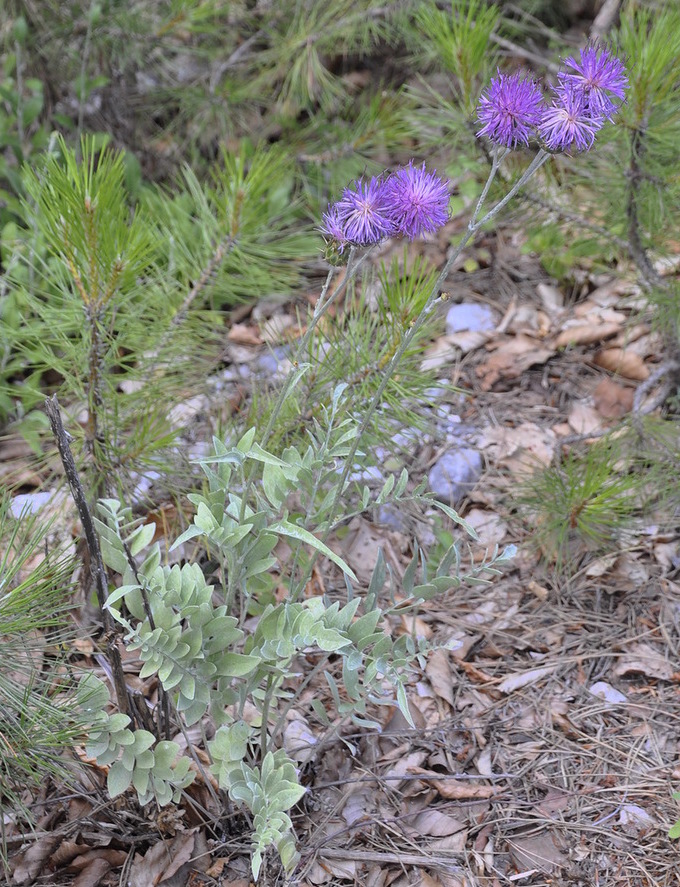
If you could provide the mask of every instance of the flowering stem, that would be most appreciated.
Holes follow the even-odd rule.
[[[381,401],[387,386],[402,358],[414,339],[439,298],[440,290],[451,268],[466,246],[482,226],[493,219],[535,173],[551,156],[547,151],[540,150],[527,169],[506,195],[480,219],[479,215],[486,195],[505,155],[495,155],[490,173],[477,205],[466,230],[442,269],[427,300],[418,316],[404,336],[400,345],[393,355],[386,367],[381,381],[359,425],[356,436],[346,457],[343,471],[338,482],[328,518],[328,524],[323,540],[324,542],[331,529],[361,441]],[[298,587],[292,597],[304,589],[319,553],[314,551]]]
[[[493,219],[516,194],[535,173],[552,155],[541,148],[529,166],[504,198],[497,203],[482,219],[475,223],[472,233]],[[492,174],[496,175],[492,165]]]
[[[299,343],[292,361],[292,366],[285,379],[260,440],[260,446],[266,447],[287,398],[294,385],[299,378],[298,368],[300,362],[308,347],[315,329],[327,310],[345,289],[370,254],[369,249],[355,262],[356,247],[352,246],[350,250],[344,278],[340,284],[328,295],[335,268],[331,267],[314,309],[312,317]],[[253,465],[246,479],[241,506],[241,522],[245,517],[245,510],[257,467]]]
[[[507,147],[499,156],[499,146],[494,146],[491,169],[489,175],[481,193],[474,212],[469,224],[470,226],[475,222],[484,203],[497,172],[503,160],[511,150]]]
[[[331,305],[346,288],[368,257],[370,250],[367,251],[355,262],[356,247],[351,246],[344,279],[327,298],[334,271],[333,266],[329,271],[328,275],[314,309],[312,317],[305,333],[300,340],[293,359],[293,365],[286,378],[277,398],[276,402],[260,441],[261,446],[265,447],[272,433],[286,399],[296,380],[298,366],[308,347],[315,329],[323,316]]]

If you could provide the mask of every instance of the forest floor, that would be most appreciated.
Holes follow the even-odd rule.
[[[432,342],[424,357],[453,388],[443,392],[444,413],[482,456],[482,469],[457,506],[480,536],[469,550],[473,560],[487,547],[517,544],[517,556],[485,585],[465,585],[391,625],[393,632],[413,631],[436,647],[422,673],[415,673],[408,693],[416,730],[396,710],[382,709],[382,732],[341,726],[330,741],[313,724],[309,700],[329,693],[322,673],[308,684],[289,716],[283,742],[299,764],[308,792],[293,814],[303,859],[294,884],[447,887],[528,885],[660,887],[680,883],[680,857],[667,833],[680,811],[671,794],[679,779],[680,633],[679,535],[667,522],[630,522],[604,553],[570,539],[561,567],[548,547],[534,545],[543,509],[518,515],[516,493],[527,478],[571,449],[596,445],[599,433],[653,403],[657,385],[641,388],[663,361],[661,339],[650,327],[632,269],[601,276],[582,270],[569,292],[549,280],[535,256],[521,252],[522,237],[503,228],[484,236],[461,257],[446,284],[445,312],[456,306],[476,324],[483,305],[484,329],[449,331]],[[106,801],[104,771],[94,766],[76,793],[47,782],[35,805],[37,833],[24,839],[6,826],[13,884],[132,885],[248,885],[248,835],[239,818],[215,809],[209,786],[198,780],[189,792],[197,805],[142,815],[129,800]],[[395,515],[402,522],[355,519],[332,544],[366,582],[380,547],[397,576],[412,557],[414,536],[427,546],[427,528],[408,514]],[[295,305],[261,305],[241,310],[225,344],[225,366],[254,365],[296,329]],[[447,449],[459,454],[454,436],[440,439],[434,426],[404,458],[412,478],[424,476]],[[464,216],[452,220],[438,241],[411,246],[440,266]],[[183,416],[194,423],[191,437],[208,440],[216,410],[189,401]],[[81,663],[100,672],[84,603],[76,652]],[[125,656],[129,684],[153,701],[156,684],[138,679],[140,660]],[[15,473],[27,456],[18,441],[4,440],[5,467]],[[316,571],[310,594],[342,587],[337,574]],[[74,532],[75,514],[58,498],[66,531]],[[200,823],[200,809],[221,822],[220,831]],[[232,392],[248,393],[242,369]],[[297,663],[303,676],[316,663],[304,657]],[[380,259],[401,247],[387,244]]]

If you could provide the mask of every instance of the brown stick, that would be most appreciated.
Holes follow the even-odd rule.
[[[113,618],[105,606],[107,595],[107,579],[100,548],[99,541],[77,468],[69,445],[70,437],[65,430],[62,422],[57,395],[45,400],[45,407],[73,498],[78,510],[89,554],[89,563],[90,573],[96,592],[105,632],[106,655],[111,665],[113,680],[119,712],[130,715],[127,692],[120,653],[115,640],[115,631]]]

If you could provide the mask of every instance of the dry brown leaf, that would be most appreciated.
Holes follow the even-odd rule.
[[[326,884],[331,880],[332,876],[324,861],[323,865],[316,858],[307,869],[307,880],[304,884],[304,887],[309,887],[310,884],[316,887]],[[246,887],[252,887],[251,883],[243,886]],[[231,881],[227,883],[231,886]]]
[[[179,834],[172,840],[160,841],[148,849],[144,856],[136,854],[129,874],[128,887],[155,887],[173,876],[191,857],[194,849],[196,830]]]
[[[612,670],[612,674],[618,677],[633,673],[641,673],[649,677],[665,680],[674,680],[674,667],[652,646],[645,643],[632,644]]]
[[[572,345],[586,345],[602,341],[615,335],[620,331],[621,324],[617,322],[601,322],[578,325],[566,328],[558,335],[554,341],[554,345],[555,349],[563,348]]]
[[[544,338],[547,328],[548,319],[544,312],[538,310],[535,306],[527,304],[522,304],[518,306],[513,306],[511,315],[507,314],[496,332],[501,333],[507,333],[520,334],[525,333],[532,337],[537,336]]]
[[[500,545],[503,541],[508,531],[508,525],[498,514],[485,510],[477,508],[473,508],[466,514],[465,518],[466,522],[470,524],[477,533],[480,545],[487,546]]]
[[[434,807],[431,807],[422,811],[418,814],[410,821],[410,825],[416,830],[418,834],[436,837],[447,837],[455,834],[456,835],[466,832],[466,827],[464,822]]]
[[[637,588],[645,586],[649,580],[649,571],[647,562],[642,560],[639,554],[632,552],[623,552],[616,560],[611,575],[619,581],[620,587],[628,584],[630,588]]]
[[[91,860],[89,863],[72,882],[72,887],[98,887],[104,877],[107,875],[111,868],[109,861],[106,858],[100,857]]]
[[[220,877],[225,867],[229,861],[225,856],[216,860],[207,870],[205,874],[212,878],[216,879]],[[221,883],[228,884],[228,887],[252,887],[252,881],[248,878],[235,878]]]
[[[89,851],[92,848],[86,844],[81,844],[73,841],[63,840],[50,858],[50,865],[54,868],[60,868],[68,865],[77,857]]]
[[[598,578],[608,573],[613,566],[617,557],[616,553],[601,556],[590,563],[584,574],[590,578]]]
[[[512,858],[519,870],[538,870],[544,873],[549,873],[567,864],[568,858],[557,845],[557,836],[550,832],[545,831],[537,834],[507,838]]]
[[[456,346],[464,355],[480,347],[486,343],[494,333],[466,330],[446,335],[445,339],[449,346]]]
[[[630,297],[640,293],[640,287],[635,283],[622,277],[617,276],[599,286],[589,294],[588,301],[598,306],[611,306],[620,304],[620,296],[624,295]]]
[[[611,341],[610,345],[614,347],[620,347],[624,348],[639,340],[644,336],[650,335],[650,326],[643,324],[639,324],[634,326],[627,326]]]
[[[354,517],[349,524],[349,531],[342,541],[342,550],[344,559],[354,571],[362,584],[369,584],[378,555],[380,548],[388,564],[399,576],[402,571],[398,555],[391,540],[401,537],[396,531],[384,532],[379,532],[375,525],[361,517]]]
[[[427,640],[431,638],[433,633],[432,629],[428,623],[420,617],[409,614],[403,614],[401,617],[403,632],[409,635],[415,635],[416,638]]]
[[[571,408],[568,417],[568,422],[572,430],[578,434],[590,434],[602,430],[602,418],[600,413],[592,406],[581,401],[576,401]]]
[[[348,826],[352,826],[358,822],[370,818],[370,811],[375,809],[375,793],[367,788],[361,788],[350,792],[342,809],[342,816]]]
[[[669,570],[676,565],[678,556],[678,543],[675,541],[668,543],[656,543],[653,547],[654,557],[661,566]]]
[[[421,371],[426,372],[438,369],[444,366],[455,364],[457,357],[457,346],[451,341],[451,337],[447,336],[442,336],[426,349],[422,360],[420,366]]]
[[[588,688],[588,692],[592,695],[612,705],[620,705],[627,702],[627,697],[618,690],[602,680],[594,683]]]
[[[620,418],[629,413],[632,408],[634,399],[634,391],[630,388],[623,387],[611,379],[605,377],[598,384],[593,393],[593,400],[596,408],[603,417],[609,419],[615,419]]]
[[[470,634],[462,630],[458,629],[451,634],[447,639],[445,645],[452,655],[455,660],[460,661],[465,659],[472,648],[480,639],[480,634]]]
[[[538,340],[523,333],[509,338],[502,339],[493,345],[494,351],[487,361],[476,368],[476,373],[479,379],[482,390],[487,391],[500,379],[511,379],[518,378],[527,369],[532,366],[544,363],[555,354],[555,349],[546,347]]]
[[[263,344],[263,340],[257,328],[248,324],[235,323],[231,327],[227,335],[228,340],[234,344],[246,346],[258,346]]]
[[[487,746],[477,757],[475,761],[475,766],[479,774],[486,777],[491,777],[494,775],[491,761],[491,747]]]
[[[555,814],[561,812],[569,807],[573,800],[571,795],[558,789],[549,789],[545,796],[536,806],[537,811],[544,817],[553,818]]]
[[[452,707],[454,707],[453,686],[452,674],[450,665],[449,654],[444,649],[436,649],[429,655],[425,670],[426,674],[435,693],[447,702]]]
[[[442,798],[450,800],[484,800],[492,797],[500,791],[500,787],[481,783],[475,780],[459,780],[455,778],[449,779],[442,778],[442,774],[432,772],[417,767],[412,770],[418,774],[423,781],[434,786]]]
[[[272,344],[280,341],[285,338],[284,334],[295,322],[294,318],[286,314],[276,314],[263,322],[260,329],[261,336],[265,343]]]
[[[594,359],[594,364],[628,379],[643,381],[651,374],[642,357],[628,349],[616,348],[610,348],[599,351]]]
[[[549,593],[548,589],[543,586],[539,584],[534,580],[530,580],[527,585],[527,590],[538,598],[539,600],[544,601],[548,598]]]
[[[538,682],[558,669],[560,663],[556,663],[551,665],[535,668],[527,671],[514,673],[508,676],[497,685],[497,689],[503,693],[508,694],[522,688]]]
[[[315,755],[318,738],[313,734],[307,721],[300,712],[291,712],[291,716],[288,721],[284,730],[283,743],[286,750],[292,759],[300,763],[306,763]]]
[[[453,834],[439,838],[428,843],[428,851],[435,853],[440,852],[459,853],[463,852],[466,846],[468,833],[468,829],[462,829]]]
[[[440,881],[426,873],[427,872],[422,872],[420,878],[419,887],[442,887],[441,881]]]
[[[441,887],[473,887],[472,883],[467,876],[460,870],[460,873],[448,872],[440,872],[439,875],[441,882]]]
[[[551,429],[541,427],[534,423],[526,422],[516,427],[492,426],[483,429],[479,438],[479,445],[490,459],[500,466],[506,468],[515,476],[525,476],[539,468],[549,465],[552,460],[556,444],[556,436]]]
[[[493,684],[495,679],[490,675],[482,670],[473,663],[461,660],[458,661],[458,665],[473,682],[479,683],[484,685]]]
[[[404,776],[419,772],[420,766],[428,757],[428,753],[424,751],[417,751],[401,756],[391,768],[385,772],[384,776],[389,778],[389,783],[396,790],[400,784],[396,777]]]
[[[19,854],[13,862],[13,872],[12,883],[18,885],[29,885],[45,870],[45,863],[62,840],[59,835],[49,835],[41,838]]]
[[[394,871],[378,863],[373,863],[368,866],[363,883],[372,887],[389,887],[394,881]],[[309,887],[309,885],[301,884],[300,887]]]
[[[323,861],[323,867],[327,869],[334,877],[350,881],[356,884],[357,870],[357,862],[354,860],[345,860],[337,858],[329,858],[323,854],[323,849],[319,851],[319,856]]]
[[[541,282],[537,284],[536,291],[541,301],[546,312],[552,317],[557,317],[564,311],[564,295],[559,289],[549,284]]]

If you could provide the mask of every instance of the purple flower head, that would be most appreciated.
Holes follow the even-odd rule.
[[[584,94],[588,108],[594,117],[602,117],[611,120],[620,105],[625,99],[625,91],[628,87],[628,79],[624,65],[620,59],[611,53],[605,45],[600,43],[591,43],[580,51],[580,61],[571,56],[562,62],[567,70],[558,73],[558,79],[561,87],[571,86],[574,90]]]
[[[426,233],[432,233],[447,223],[449,202],[448,181],[437,176],[436,171],[428,172],[424,165],[416,167],[411,160],[409,165],[396,171],[386,180],[385,189],[388,212],[393,224],[393,233],[412,240]]]
[[[345,241],[357,245],[370,245],[378,242],[392,233],[392,227],[387,204],[385,183],[383,179],[374,177],[367,182],[360,179],[351,186],[344,189],[342,197],[329,211],[328,217],[334,209],[337,214],[334,218],[336,223],[341,226]]]
[[[539,122],[543,105],[543,97],[539,86],[533,79],[521,73],[504,75],[499,72],[497,77],[492,80],[489,86],[480,99],[477,112],[478,119],[484,126],[477,132],[477,136],[486,136],[493,141],[508,148],[521,144],[528,145],[530,136]]]
[[[341,255],[348,243],[344,225],[337,207],[337,205],[329,205],[327,212],[322,215],[323,226],[321,226],[321,231],[324,236],[333,243],[339,255]]]
[[[539,127],[539,133],[547,148],[554,151],[565,151],[574,148],[578,151],[585,151],[592,147],[597,131],[603,126],[604,118],[600,116],[593,116],[586,97],[582,91],[574,89],[570,84],[563,84],[555,90],[555,97],[552,103],[543,113]]]

